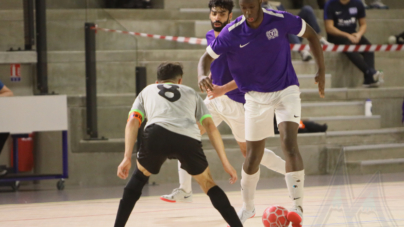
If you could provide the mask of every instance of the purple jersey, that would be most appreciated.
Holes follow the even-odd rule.
[[[227,61],[226,54],[223,54],[212,62],[211,67],[211,77],[213,84],[220,86],[222,86],[228,83],[233,80],[233,77],[231,76]],[[243,103],[244,104],[245,102],[244,93],[239,90],[240,89],[236,89],[225,94],[231,99],[237,102]],[[210,45],[215,39],[215,37],[214,30],[209,30],[211,31],[207,32],[206,37],[208,45]]]
[[[256,91],[259,92],[273,92],[282,90],[292,85],[299,85],[296,74],[292,65],[288,34],[293,34],[298,36],[302,36],[306,29],[306,24],[300,17],[281,11],[263,9],[263,20],[259,27],[255,29],[248,27],[244,16],[241,16],[224,28],[214,42],[207,47],[207,51],[211,57],[216,59],[222,54],[226,54],[227,59],[231,74],[242,92]]]

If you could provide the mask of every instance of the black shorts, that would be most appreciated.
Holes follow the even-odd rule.
[[[138,162],[148,171],[153,174],[158,174],[163,163],[168,159],[178,159],[181,164],[181,168],[187,171],[191,175],[198,175],[204,172],[208,165],[206,157],[203,151],[201,141],[182,135],[175,133],[155,124],[151,124],[144,131],[139,151],[137,155]]]

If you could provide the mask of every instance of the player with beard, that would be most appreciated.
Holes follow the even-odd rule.
[[[261,8],[262,0],[240,0],[239,4],[243,14],[234,21],[228,24],[208,47],[206,52],[201,58],[198,66],[199,84],[206,90],[215,90],[207,75],[213,61],[225,54],[230,72],[240,90],[245,93],[245,137],[247,141],[247,152],[246,159],[243,165],[241,182],[243,201],[243,206],[239,213],[239,217],[243,223],[255,214],[254,197],[260,172],[259,165],[263,157],[265,145],[265,139],[274,135],[273,118],[276,113],[277,122],[280,133],[281,145],[286,161],[286,169],[285,180],[293,206],[287,216],[293,227],[301,227],[303,218],[304,167],[297,143],[297,135],[301,114],[301,105],[299,85],[296,73],[292,65],[288,34],[293,34],[308,39],[311,50],[316,60],[318,68],[314,81],[318,84],[320,97],[324,97],[325,73],[324,59],[322,49],[316,33],[306,22],[299,17],[286,12],[265,9]]]
[[[227,56],[223,54],[211,64],[211,78],[207,79],[213,83],[213,88],[207,92],[207,97],[204,102],[212,116],[213,122],[217,127],[222,121],[226,122],[231,129],[236,140],[244,157],[246,156],[246,149],[244,115],[244,105],[245,101],[243,92],[238,89],[229,70],[227,62]],[[206,33],[208,44],[212,43],[222,30],[230,21],[232,17],[233,1],[229,0],[211,0],[209,3],[211,24],[213,29]],[[172,202],[192,202],[192,189],[191,185],[192,177],[184,170],[180,166],[179,162],[178,167],[180,184],[179,188],[174,189],[172,193],[168,195],[164,195],[160,197],[163,201]],[[261,164],[272,170],[285,175],[285,162],[271,150],[265,149]]]

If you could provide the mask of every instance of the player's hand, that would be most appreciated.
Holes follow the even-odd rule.
[[[357,42],[355,43],[359,43],[360,41],[362,36],[358,33],[353,33],[352,35],[355,37]]]
[[[230,184],[234,184],[237,180],[238,176],[237,178],[237,173],[236,171],[231,164],[228,164],[224,165],[224,170],[229,174],[231,178],[229,180]]]
[[[356,36],[350,34],[346,37],[354,44],[357,44],[359,41]]]
[[[117,174],[118,177],[122,179],[126,179],[128,177],[130,168],[131,168],[131,160],[125,157],[122,161],[118,167]]]
[[[324,98],[325,96],[325,91],[324,93],[325,87],[325,72],[323,70],[319,70],[316,75],[315,79],[315,83],[318,84],[319,94],[321,98]]]
[[[221,86],[213,85],[213,90],[207,90],[207,96],[209,100],[211,100],[218,97],[225,95],[226,92],[223,86]]]
[[[207,76],[199,76],[198,79],[198,84],[201,91],[202,92],[210,90],[213,90],[213,85],[211,79]]]

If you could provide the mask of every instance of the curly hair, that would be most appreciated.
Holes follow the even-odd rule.
[[[233,0],[210,0],[208,5],[210,10],[214,7],[220,7],[226,9],[231,13],[234,6]]]
[[[177,62],[162,62],[157,68],[157,80],[162,81],[167,80],[171,80],[179,78],[177,77],[182,77],[183,73],[183,67],[181,63]]]

